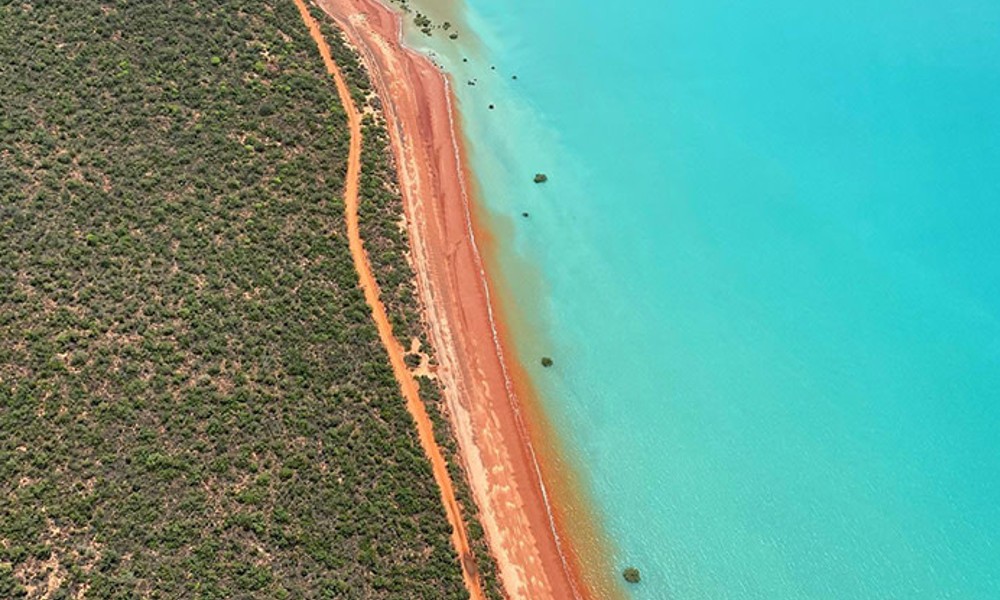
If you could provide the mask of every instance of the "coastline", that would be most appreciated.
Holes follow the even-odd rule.
[[[453,106],[454,98],[449,79],[425,56],[406,47],[402,42],[400,14],[376,0],[316,0],[316,4],[337,22],[341,30],[360,53],[383,104],[399,174],[419,291],[440,365],[438,370],[450,415],[489,545],[498,565],[505,591],[512,598],[614,598],[620,591],[591,585],[581,564],[604,566],[594,523],[580,523],[579,515],[589,515],[567,474],[556,474],[545,465],[557,455],[555,433],[549,430],[526,373],[520,365],[504,353],[508,332],[495,313],[490,293],[495,287],[486,272],[477,239],[488,253],[491,239],[476,217],[460,133]],[[573,524],[572,547],[567,547],[568,515],[578,516]]]
[[[359,204],[359,184],[362,165],[362,117],[340,68],[333,58],[330,46],[324,38],[319,24],[311,15],[305,0],[294,0],[304,23],[316,44],[328,73],[333,79],[346,114],[350,136],[347,173],[345,179],[344,197],[346,225],[350,251],[366,301],[370,308],[380,339],[388,354],[393,372],[406,403],[407,409],[415,423],[420,444],[430,463],[435,482],[439,489],[446,517],[452,529],[451,540],[458,557],[465,586],[472,600],[487,600],[475,562],[473,551],[448,469],[448,463],[435,439],[432,422],[419,392],[419,385],[406,365],[404,355],[405,351],[393,332],[386,308],[381,299],[378,285],[360,233]]]

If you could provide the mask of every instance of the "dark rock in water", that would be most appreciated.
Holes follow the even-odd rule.
[[[540,362],[542,366],[546,368],[550,367],[554,364],[552,359],[549,357],[542,357]]]
[[[450,39],[454,40],[458,38],[459,37],[458,34],[453,32],[449,36]]]
[[[527,218],[529,217],[529,213],[527,212],[522,212],[522,217]]]
[[[547,181],[548,179],[547,175],[543,173],[539,173],[534,176],[533,182],[538,183],[543,183]]]
[[[467,63],[468,61],[468,59],[466,58],[461,59],[463,60],[463,62]]]
[[[513,80],[517,80],[518,76],[517,78],[517,75],[513,75],[512,78]]]
[[[476,85],[474,81],[473,80],[469,80],[468,83],[469,86],[474,86]]]
[[[623,577],[626,581],[630,583],[635,584],[640,582],[640,574],[639,570],[633,567],[629,567],[623,570]]]
[[[495,106],[494,104],[490,104],[489,107],[490,110],[492,110],[496,107]]]

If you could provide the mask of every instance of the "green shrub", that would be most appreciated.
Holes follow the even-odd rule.
[[[640,582],[640,573],[638,569],[634,567],[626,567],[623,572],[623,578],[628,582],[632,584],[636,584]]]

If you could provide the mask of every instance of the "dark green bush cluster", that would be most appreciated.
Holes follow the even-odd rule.
[[[635,584],[639,583],[641,579],[640,573],[638,569],[634,567],[628,567],[623,570],[623,577],[628,583]]]
[[[452,23],[445,21],[439,24],[435,24],[428,15],[415,10],[410,5],[408,0],[389,0],[398,5],[403,12],[413,14],[413,23],[425,36],[432,36],[434,30],[438,29],[447,33],[452,27]],[[453,32],[447,36],[454,41],[459,37],[457,33]]]
[[[63,597],[122,598],[466,598],[437,490],[360,292],[343,231],[341,192],[349,140],[343,111],[293,3],[284,0],[0,2],[0,300],[0,597],[14,597],[56,572]],[[401,307],[407,290],[402,274],[387,275],[387,291]],[[389,232],[380,266],[406,263]],[[400,331],[417,331],[412,306],[398,315]],[[355,80],[355,93],[365,98],[367,83]]]

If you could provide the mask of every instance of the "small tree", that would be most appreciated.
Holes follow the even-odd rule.
[[[632,584],[640,583],[640,573],[638,569],[634,567],[626,567],[623,572],[623,576],[626,581]]]

